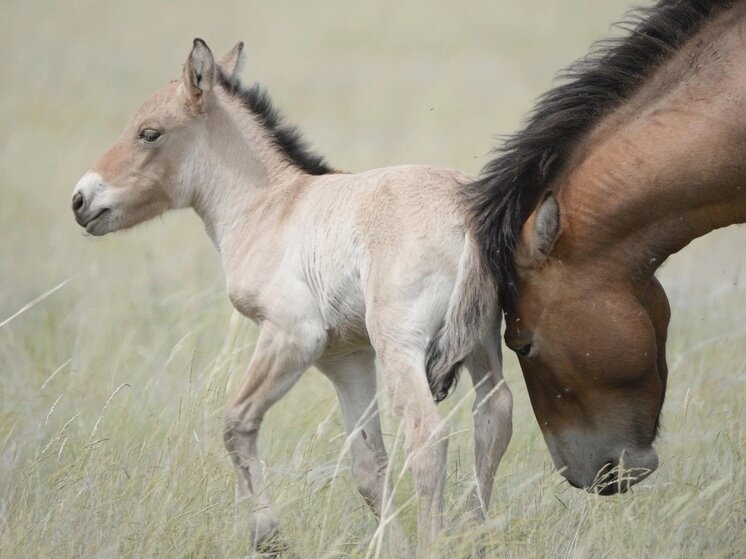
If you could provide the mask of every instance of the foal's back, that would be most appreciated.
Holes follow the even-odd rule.
[[[458,171],[422,165],[404,165],[377,169],[358,173],[342,173],[311,178],[303,186],[286,221],[291,239],[298,243],[299,263],[332,337],[331,346],[367,343],[366,315],[370,321],[374,319],[373,310],[384,310],[388,319],[411,317],[421,322],[419,329],[424,337],[431,337],[444,315],[457,273],[458,264],[465,245],[464,215],[458,203],[457,191],[469,178]],[[429,308],[418,318],[417,301],[428,302]],[[396,330],[396,321],[389,326]]]

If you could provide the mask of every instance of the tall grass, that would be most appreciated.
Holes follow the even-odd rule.
[[[219,262],[195,217],[183,212],[123,234],[96,240],[82,236],[68,209],[73,183],[117,136],[142,97],[177,74],[195,36],[202,36],[220,52],[241,38],[248,44],[247,82],[259,78],[336,166],[356,170],[401,162],[434,162],[477,173],[496,134],[511,131],[556,70],[581,53],[626,9],[626,2],[561,2],[381,3],[364,7],[341,2],[307,5],[292,3],[187,2],[159,5],[141,0],[115,4],[11,1],[0,6],[1,88],[0,175],[0,557],[230,557],[251,555],[245,513],[235,498],[233,471],[222,445],[222,404],[247,364],[257,332],[252,324],[235,318],[224,294]],[[515,394],[515,435],[499,471],[492,509],[484,527],[465,526],[461,513],[472,476],[471,397],[467,381],[442,407],[451,416],[446,529],[435,550],[439,557],[468,557],[480,546],[495,557],[736,557],[746,549],[745,403],[746,373],[746,231],[734,227],[699,240],[672,259],[659,274],[674,307],[669,346],[670,386],[664,409],[659,471],[627,495],[599,498],[573,490],[554,472],[531,412],[520,372],[512,355],[506,355],[506,377]],[[345,436],[333,390],[321,375],[311,370],[266,419],[259,446],[284,530],[299,557],[374,556],[376,525],[356,491],[343,450]],[[404,527],[413,536],[416,524],[411,482],[405,474],[396,487]],[[395,425],[384,404],[384,425],[397,476],[403,463]]]

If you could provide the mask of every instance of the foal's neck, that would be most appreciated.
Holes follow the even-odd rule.
[[[569,250],[576,256],[606,259],[614,273],[644,284],[668,256],[680,250],[694,239],[715,229],[746,221],[746,99],[738,93],[746,91],[746,68],[741,62],[746,56],[738,34],[744,10],[740,9],[706,29],[665,66],[625,105],[604,119],[577,149],[567,173],[557,184],[558,196],[568,215],[563,216],[572,231]]]
[[[206,143],[197,160],[191,164],[195,174],[199,174],[198,187],[191,197],[191,205],[203,221],[207,232],[224,258],[236,247],[238,238],[249,242],[255,233],[265,228],[268,220],[277,221],[277,215],[285,215],[296,196],[292,195],[307,176],[299,168],[288,161],[274,144],[270,136],[256,118],[238,105],[235,100],[226,96],[210,115]]]

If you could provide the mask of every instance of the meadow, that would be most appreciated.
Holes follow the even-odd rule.
[[[244,82],[260,81],[313,145],[340,169],[358,170],[400,163],[434,163],[478,174],[499,134],[512,132],[558,70],[587,51],[591,41],[615,32],[608,26],[630,7],[627,1],[548,0],[452,2],[199,2],[4,1],[0,7],[0,443],[0,557],[252,557],[243,506],[235,500],[233,469],[222,443],[222,405],[246,367],[258,330],[233,312],[225,294],[219,259],[195,215],[180,211],[125,233],[95,239],[85,236],[72,218],[69,199],[76,181],[117,137],[144,96],[179,75],[194,36],[203,37],[218,54],[244,39],[248,55]],[[659,471],[624,495],[601,498],[571,488],[554,469],[531,410],[520,370],[512,353],[505,353],[505,376],[515,395],[514,436],[500,468],[488,522],[479,528],[463,524],[463,505],[472,475],[471,389],[467,378],[441,407],[450,422],[446,529],[433,552],[439,557],[472,557],[480,541],[489,557],[737,557],[746,547],[746,230],[734,226],[698,240],[670,259],[658,274],[670,297],[673,314],[668,343],[669,387],[662,420]],[[297,557],[376,557],[375,523],[356,490],[343,449],[345,434],[333,388],[313,369],[266,418],[259,444],[277,509]],[[395,491],[403,523],[413,538],[416,522],[410,477],[403,476]],[[383,401],[384,428],[396,473],[403,462],[396,429]]]

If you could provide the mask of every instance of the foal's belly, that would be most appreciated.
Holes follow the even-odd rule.
[[[337,293],[327,301],[326,309],[323,313],[327,326],[328,340],[326,354],[344,353],[370,347],[370,341],[365,321],[366,310],[362,289],[359,288],[342,293]]]

